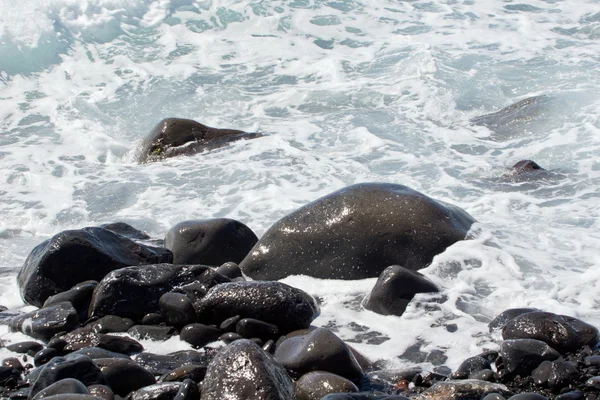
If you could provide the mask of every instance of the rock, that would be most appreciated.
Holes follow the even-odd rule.
[[[501,313],[488,324],[489,331],[492,332],[496,330],[501,329],[505,326],[507,322],[516,317],[523,314],[535,311],[541,311],[534,308],[516,308],[514,309],[507,309]]]
[[[487,395],[481,400],[506,400],[505,397],[497,393],[491,393]]]
[[[53,358],[61,355],[61,353],[55,349],[53,348],[47,348],[38,352],[34,357],[34,364],[37,368],[38,367],[45,364]]]
[[[0,385],[5,385],[11,380],[17,380],[20,378],[21,372],[20,370],[7,366],[0,366]]]
[[[134,321],[128,318],[123,318],[118,316],[112,315],[107,315],[100,318],[96,321],[88,325],[93,332],[100,333],[105,333],[126,332],[134,325]]]
[[[217,340],[222,333],[222,331],[217,328],[210,326],[198,323],[194,323],[186,326],[181,330],[180,335],[180,339],[188,343],[197,348],[201,348],[208,344]]]
[[[491,393],[498,393],[506,397],[511,396],[511,391],[505,386],[501,384],[487,382],[486,381],[468,380],[452,381],[438,382],[424,392],[412,398],[416,400],[449,400],[470,399],[475,398],[479,399]]]
[[[1,366],[6,367],[10,367],[11,369],[15,369],[21,372],[24,371],[24,368],[20,361],[15,357],[10,357],[2,360]]]
[[[64,394],[68,393],[77,394],[84,394],[88,395],[89,392],[85,385],[80,381],[72,378],[67,378],[58,381],[51,385],[45,388],[36,394],[33,398],[33,400],[39,400],[51,396],[58,394]]]
[[[324,396],[321,400],[409,400],[409,398],[401,395],[379,395],[371,393],[335,393]]]
[[[146,386],[154,384],[156,381],[153,374],[132,360],[113,358],[108,358],[104,359],[99,359],[95,360],[105,377],[107,384],[115,394],[123,397],[130,393]]]
[[[541,341],[533,339],[515,339],[511,340],[504,340],[501,344],[500,351],[505,367],[510,373],[515,374],[526,375],[536,368],[544,361],[552,361],[558,359],[560,354],[545,343]]]
[[[141,340],[164,341],[176,334],[175,328],[170,326],[163,326],[141,325],[136,325],[128,330],[128,334],[134,338]]]
[[[280,220],[267,231],[240,265],[243,272],[254,279],[277,280],[287,276],[301,274],[324,279],[361,279],[379,276],[386,267],[397,264],[416,271],[429,265],[434,257],[456,242],[464,239],[474,219],[460,208],[434,200],[405,186],[385,183],[363,183],[347,187],[310,203]]]
[[[305,292],[280,282],[250,281],[252,282],[238,282],[224,283],[211,288],[201,301],[197,311],[198,321],[210,324],[219,324],[227,318],[239,315],[243,318],[253,318],[276,325],[282,334],[299,329],[307,328],[318,313],[318,309],[313,299]]]
[[[11,344],[6,346],[7,349],[13,352],[21,354],[25,354],[33,356],[44,348],[42,344],[34,341],[25,341]]]
[[[173,326],[181,328],[186,325],[196,322],[196,314],[191,301],[186,295],[178,293],[169,292],[162,295],[159,300],[159,304],[160,312],[167,324]]]
[[[296,400],[318,400],[327,395],[333,393],[340,393],[357,392],[359,391],[356,385],[349,380],[338,375],[327,372],[319,371],[314,371],[306,374],[299,378],[295,385],[295,396]]]
[[[508,400],[548,400],[546,397],[536,393],[520,393],[510,397]]]
[[[388,385],[392,386],[397,383],[403,380],[412,381],[416,376],[421,374],[423,371],[421,367],[411,367],[413,368],[395,370],[395,369],[380,370],[372,371],[366,374],[368,380],[371,384],[374,383],[380,385]]]
[[[228,262],[240,263],[256,243],[258,239],[252,230],[242,223],[233,219],[223,218],[205,220],[193,220],[180,222],[169,230],[165,238],[165,247],[173,252],[174,264],[200,264],[218,266]]]
[[[77,327],[79,319],[75,308],[68,302],[64,302],[55,305],[24,314],[14,318],[10,324],[11,330],[21,332],[31,337],[47,342],[56,334],[62,332],[68,332]]]
[[[251,341],[243,339],[235,342],[223,348],[208,365],[206,376],[203,382],[201,400],[219,400],[223,399],[236,400],[292,400],[294,396],[293,383],[285,370],[259,347]]]
[[[94,396],[103,400],[114,400],[115,396],[114,397],[114,393],[108,386],[102,385],[92,385],[87,387],[88,390],[90,395]]]
[[[596,345],[598,341],[598,331],[595,327],[575,318],[567,316],[554,314],[547,312],[537,311],[519,315],[507,322],[502,331],[502,335],[504,339],[534,339],[543,341],[556,350],[562,353],[575,351],[580,348],[586,345],[592,347]]]
[[[48,342],[47,347],[56,349],[59,353],[63,354],[64,348],[67,344],[67,343],[64,339],[57,337],[55,337]]]
[[[200,383],[204,378],[206,374],[207,365],[199,364],[189,364],[177,368],[170,372],[162,376],[159,380],[162,382],[166,382],[177,381],[182,382],[189,379],[196,383]]]
[[[184,351],[180,351],[168,354],[169,355],[159,355],[151,353],[142,353],[137,355],[135,359],[136,362],[155,375],[164,375],[169,373],[179,367],[191,364],[202,365],[207,365],[211,358],[210,353],[205,351],[201,353],[193,350],[188,350]]]
[[[275,359],[294,376],[300,376],[313,371],[319,370],[333,373],[357,382],[361,379],[363,372],[352,352],[342,340],[329,330],[322,328],[296,333],[292,336],[287,338],[278,345],[275,352]]]
[[[224,343],[228,344],[236,340],[239,340],[244,338],[243,336],[235,332],[229,332],[222,334],[219,338],[219,340],[223,341]]]
[[[220,324],[219,328],[224,332],[235,332],[237,327],[237,323],[241,320],[241,318],[238,314],[234,316],[226,319]]]
[[[138,152],[137,161],[141,163],[151,162],[182,155],[193,155],[203,151],[219,148],[231,142],[243,139],[250,139],[263,136],[257,133],[248,133],[237,130],[212,128],[192,120],[177,118],[169,118],[161,120],[143,141]]]
[[[404,312],[409,303],[417,293],[422,293],[439,292],[438,288],[431,281],[421,274],[398,265],[392,265],[384,270],[379,277],[374,287],[363,303],[364,307],[379,314],[401,316]]]
[[[141,388],[132,393],[128,398],[130,400],[162,400],[173,399],[177,394],[181,388],[182,384],[181,382],[163,382]]]
[[[262,347],[265,352],[270,354],[274,354],[276,347],[276,343],[274,340],[270,340],[266,342],[265,343]]]
[[[44,397],[44,400],[99,400],[98,397],[92,396],[93,395],[79,394],[68,393],[64,393],[62,394],[58,394],[46,397]]]
[[[576,389],[576,390],[566,392],[556,396],[554,400],[583,400],[585,397],[584,393],[580,390]]]
[[[88,357],[82,355],[68,359],[61,357],[55,357],[43,366],[32,385],[30,395],[32,398],[39,392],[62,379],[71,378],[78,380],[86,386],[97,384],[105,384],[105,380],[104,376],[96,364]]]
[[[600,389],[600,376],[595,376],[590,378],[585,382],[585,386],[590,388],[597,389],[597,390]]]
[[[78,230],[64,231],[45,241],[33,249],[19,273],[17,279],[22,297],[26,303],[41,307],[48,297],[65,291],[77,284],[84,281],[93,280],[99,281],[111,271],[127,266],[139,265],[165,262],[172,263],[172,253],[167,249],[147,246],[136,242],[105,229],[96,227],[91,227]]]
[[[250,318],[244,318],[237,323],[236,328],[236,332],[242,336],[242,337],[250,339],[255,337],[268,340],[271,339],[277,339],[280,335],[277,326],[256,319]]]
[[[143,346],[138,342],[132,339],[125,337],[83,331],[83,332],[74,331],[62,337],[68,342],[64,349],[67,352],[75,351],[89,347],[96,347],[118,353],[130,355],[143,351]]]
[[[567,361],[555,360],[557,361],[544,361],[532,372],[532,376],[536,385],[548,387],[552,391],[557,392],[573,383],[577,382],[579,376],[579,372],[575,364]]]
[[[130,359],[130,357],[124,354],[111,351],[100,348],[94,347],[88,347],[86,348],[82,348],[66,355],[65,358],[69,359],[79,355],[83,355],[88,357],[93,360],[103,358],[115,358]]]
[[[179,391],[173,400],[200,400],[200,394],[199,389],[197,383],[187,378],[182,384]]]
[[[491,369],[490,361],[480,356],[475,356],[467,359],[462,362],[457,369],[451,376],[452,379],[466,379],[472,374],[479,371],[486,369]]]
[[[514,174],[518,174],[535,171],[544,170],[544,169],[535,162],[531,160],[521,160],[512,166],[512,169]]]
[[[111,314],[129,318],[135,321],[141,321],[146,314],[158,312],[159,308],[158,302],[161,296],[177,287],[197,281],[203,282],[206,274],[210,278],[207,286],[215,282],[211,280],[215,273],[208,266],[194,265],[184,265],[159,264],[124,268],[111,272],[100,282],[94,293],[90,310],[90,316],[102,316]]]
[[[483,369],[476,372],[472,373],[468,376],[468,379],[483,380],[481,381],[495,382],[496,380],[496,374],[490,369]]]
[[[163,316],[157,313],[147,313],[142,319],[141,323],[144,325],[158,325],[164,322]]]
[[[70,302],[77,311],[78,315],[79,321],[83,322],[87,319],[87,315],[93,292],[97,284],[96,280],[91,282],[81,283],[76,285],[71,289],[49,297],[44,303],[43,308],[58,304],[65,301]]]
[[[243,280],[243,275],[241,269],[238,264],[237,264],[233,262],[227,262],[218,267],[216,271],[216,272],[231,279],[242,278]]]
[[[148,240],[152,238],[142,231],[141,231],[126,223],[122,222],[117,222],[111,223],[104,224],[99,227],[106,229],[115,233],[133,240]]]

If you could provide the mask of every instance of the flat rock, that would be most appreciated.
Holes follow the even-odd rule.
[[[66,291],[78,283],[90,280],[99,281],[111,271],[128,266],[172,262],[172,253],[166,249],[144,245],[105,229],[97,227],[89,227],[81,229],[64,231],[47,240],[35,247],[27,258],[17,277],[21,295],[25,302],[34,306],[41,307],[48,297]]]
[[[319,199],[291,213],[274,224],[262,237],[240,265],[243,272],[254,279],[277,280],[288,276],[301,274],[324,279],[358,279],[378,277],[384,269],[391,265],[402,265],[411,270],[418,270],[430,264],[434,256],[443,252],[447,247],[464,238],[475,220],[462,209],[430,198],[406,186],[383,183],[362,183],[344,188]]]
[[[21,332],[31,337],[47,342],[56,334],[62,332],[68,332],[74,329],[78,326],[79,320],[76,309],[68,301],[57,304],[15,317],[10,324],[11,330]]]
[[[319,371],[313,371],[302,376],[295,382],[295,396],[296,400],[321,400],[322,397],[332,393],[339,393],[358,392],[359,390],[355,384],[351,381],[338,375],[327,372]]]

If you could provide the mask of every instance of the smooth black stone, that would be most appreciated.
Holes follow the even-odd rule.
[[[329,394],[321,398],[321,400],[409,400],[409,398],[401,395],[388,395],[368,393],[332,393],[334,394]]]
[[[428,354],[425,361],[428,362],[432,363],[434,365],[442,365],[446,362],[448,357],[444,354],[444,352],[438,349],[435,349]]]
[[[53,358],[61,355],[61,353],[55,349],[53,348],[46,348],[44,349],[39,351],[34,357],[34,364],[37,368],[38,367],[42,365],[45,364]]]
[[[598,329],[578,319],[572,317],[545,312],[538,311],[520,315],[507,322],[502,331],[502,335],[504,339],[534,339],[543,341],[556,350],[562,353],[575,351],[586,345],[593,347],[598,341]]]
[[[509,398],[508,400],[548,400],[546,397],[536,393],[520,393],[510,397]]]
[[[211,288],[200,303],[198,311],[198,321],[211,324],[219,324],[226,319],[233,316],[239,315],[243,318],[253,318],[276,325],[283,334],[299,329],[308,328],[318,312],[318,308],[310,295],[300,290],[279,282],[249,281],[251,282],[238,282],[224,283]]]
[[[77,327],[79,321],[77,312],[70,302],[64,302],[49,307],[40,309],[17,317],[12,320],[10,326],[13,331],[18,331],[36,339],[46,342],[53,338],[57,333],[70,331]]]
[[[239,340],[244,338],[243,336],[235,332],[228,332],[219,336],[219,340],[220,340],[228,344],[236,340]]]
[[[457,369],[451,376],[451,378],[456,379],[466,379],[472,374],[479,371],[486,369],[491,369],[491,365],[489,361],[482,357],[478,356],[474,356],[467,359],[462,362]]]
[[[496,381],[496,377],[495,372],[489,369],[482,369],[469,375],[468,379],[482,380],[483,381],[494,382]]]
[[[201,300],[211,287],[224,283],[230,282],[232,280],[216,272],[214,269],[210,268],[198,278],[195,281],[181,285],[174,289],[173,292],[185,294],[192,302],[195,308],[197,307]]]
[[[576,390],[570,391],[556,396],[554,400],[583,400],[585,397],[584,393],[580,390]]]
[[[600,355],[591,355],[593,356],[589,356],[585,357],[584,361],[585,365],[590,366],[600,367]]]
[[[25,354],[33,356],[43,349],[43,345],[37,342],[33,341],[23,341],[25,342],[20,342],[8,345],[5,347],[9,350],[21,354]]]
[[[113,358],[107,358],[105,359],[99,359],[95,360],[106,380],[107,386],[109,386],[114,393],[120,396],[125,396],[131,392],[155,383],[156,381],[153,374],[132,360]]]
[[[0,385],[4,385],[10,380],[18,380],[20,376],[21,372],[20,370],[7,366],[0,366]]]
[[[91,324],[89,326],[93,332],[100,333],[105,333],[126,332],[134,325],[134,321],[128,318],[123,318],[118,316],[112,315],[107,315],[100,318]]]
[[[10,357],[2,360],[2,362],[1,366],[5,367],[9,367],[20,371],[24,371],[24,368],[18,358],[14,357]]]
[[[206,374],[207,365],[203,364],[189,364],[177,368],[170,372],[162,376],[158,381],[165,382],[177,381],[182,382],[186,380],[186,379],[190,379],[196,383],[200,383],[204,378]]]
[[[218,340],[222,333],[222,331],[217,328],[210,326],[198,323],[194,323],[186,326],[180,331],[180,339],[190,344],[195,347],[200,348],[210,343]]]
[[[446,330],[451,333],[457,332],[458,328],[457,324],[453,323],[451,324],[446,325]]]
[[[162,382],[141,388],[135,391],[128,396],[128,400],[173,400],[181,388],[182,384],[181,382]]]
[[[374,287],[363,303],[363,306],[367,309],[383,315],[392,315],[401,316],[404,312],[409,303],[417,293],[424,293],[439,292],[439,289],[428,279],[423,275],[417,272],[398,265],[393,265],[384,269],[380,275]]]
[[[266,342],[262,347],[265,352],[272,354],[274,354],[276,347],[275,341],[274,340],[270,340]]]
[[[319,370],[333,373],[354,381],[359,381],[363,375],[363,371],[349,347],[338,337],[328,329],[318,328],[297,334],[282,341],[277,347],[275,353],[275,359],[294,376],[300,376],[312,371]]]
[[[138,342],[130,338],[105,334],[90,332],[79,332],[75,331],[62,337],[68,342],[64,349],[65,352],[70,352],[89,347],[96,347],[118,353],[129,355],[135,354],[143,351],[143,346]]]
[[[32,385],[30,395],[32,397],[42,390],[59,381],[66,378],[71,378],[79,380],[86,386],[96,384],[105,384],[105,380],[104,376],[96,364],[88,357],[82,355],[68,359],[61,357],[55,357],[43,366],[40,370],[35,381]]]
[[[504,340],[501,344],[501,348],[500,352],[506,369],[511,373],[515,374],[526,375],[539,366],[544,360],[552,361],[558,359],[560,354],[545,343],[541,341],[533,339],[515,339],[513,340]]]
[[[585,382],[585,386],[591,388],[596,389],[600,389],[600,376],[595,376],[590,378]]]
[[[128,355],[95,347],[89,347],[85,348],[82,348],[66,355],[65,358],[69,359],[78,356],[83,355],[88,357],[93,360],[103,358],[114,358],[131,359]]]
[[[207,365],[210,359],[210,354],[205,352],[201,353],[193,350],[187,350],[185,351],[180,351],[165,355],[161,355],[150,353],[141,353],[136,356],[135,361],[149,371],[155,375],[164,375],[169,373],[177,368],[187,364],[192,364]]]
[[[216,269],[216,272],[233,280],[238,278],[242,278],[243,280],[243,276],[242,271],[239,265],[234,262],[226,262]]]
[[[169,292],[162,295],[159,300],[159,304],[160,312],[167,324],[173,326],[181,328],[186,325],[196,322],[196,314],[191,301],[186,295],[182,294]]]
[[[182,384],[179,391],[173,400],[200,400],[200,392],[197,383],[187,378]]]
[[[407,369],[389,369],[372,371],[366,374],[367,378],[371,383],[375,383],[380,385],[385,384],[389,385],[393,385],[403,380],[412,381],[416,376],[421,374],[423,370],[420,366]],[[444,376],[443,379],[447,379]]]
[[[302,376],[295,382],[295,400],[319,400],[325,396],[332,393],[355,393],[359,391],[358,387],[351,381],[338,375],[327,372],[319,371],[313,371]]]
[[[518,316],[529,312],[540,311],[539,309],[533,308],[516,308],[514,309],[508,309],[504,311],[494,318],[488,325],[489,331],[491,332],[496,330],[501,329],[505,326],[507,322],[514,318]]]
[[[240,320],[242,318],[238,315],[232,317],[228,318],[221,323],[219,327],[223,332],[235,332],[237,324]]]
[[[96,397],[91,395],[81,394],[66,393],[62,394],[58,394],[46,397],[44,397],[44,400],[98,400],[98,397]]]
[[[500,384],[477,380],[471,380],[467,379],[463,380],[438,382],[424,392],[418,397],[422,400],[428,400],[445,399],[449,400],[453,399],[457,400],[462,399],[479,399],[491,393],[497,393],[507,397],[513,394],[506,386]]]
[[[491,393],[487,395],[481,400],[505,400],[505,397],[499,394],[495,393]]]
[[[87,388],[90,394],[91,395],[95,396],[103,400],[114,400],[115,398],[114,392],[107,386],[105,385],[91,385],[87,387]]]
[[[84,384],[80,381],[76,379],[71,378],[67,378],[58,381],[38,392],[33,398],[33,400],[39,400],[51,396],[58,394],[84,394],[88,396],[89,392]]]
[[[96,280],[88,283],[81,283],[68,290],[49,297],[44,303],[43,307],[47,307],[58,304],[65,301],[70,302],[77,311],[79,319],[82,322],[86,320],[89,307],[94,289],[97,285]]]
[[[269,280],[278,280],[290,275],[301,274],[324,279],[358,279],[378,277],[384,269],[391,265],[402,265],[412,270],[418,270],[430,264],[434,256],[441,253],[449,246],[465,238],[474,219],[460,208],[434,200],[405,186],[385,183],[361,183],[344,188],[319,199],[297,210],[275,223],[261,238],[240,265],[243,272],[254,279]]]
[[[261,400],[265,399],[274,400],[292,400],[294,390],[292,381],[284,369],[258,346],[250,341],[243,339],[235,342],[223,348],[208,365],[207,373],[202,385],[202,400],[220,400],[225,398],[231,400]]]
[[[164,326],[142,325],[135,325],[128,330],[128,334],[137,339],[142,340],[164,341],[176,334],[175,328],[171,326]]]
[[[256,243],[258,239],[252,230],[242,223],[233,219],[223,218],[203,220],[191,220],[178,223],[169,230],[165,238],[165,247],[173,252],[174,264],[199,264],[219,266],[227,262],[240,263]]]
[[[99,281],[112,271],[124,267],[129,266],[167,262],[172,262],[172,253],[167,249],[147,246],[136,242],[105,229],[96,227],[90,227],[77,230],[64,231],[47,240],[34,248],[25,262],[17,277],[18,283],[23,299],[29,304],[41,307],[48,297],[60,293],[69,289],[80,282],[91,280]]]
[[[160,314],[156,313],[147,313],[142,319],[141,323],[144,325],[158,325],[164,322],[164,318]]]
[[[65,346],[67,345],[67,343],[64,339],[60,338],[53,338],[48,342],[47,347],[56,349],[60,353],[62,354]]]
[[[146,314],[159,312],[159,300],[161,296],[177,287],[182,287],[190,283],[206,285],[206,289],[216,283],[215,277],[217,274],[207,266],[197,265],[158,264],[123,268],[109,273],[99,284],[95,291],[90,308],[90,316],[117,315],[123,317],[130,318],[135,321],[141,321]],[[224,277],[219,277],[223,281],[229,280]]]
[[[269,340],[271,339],[275,339],[279,337],[279,329],[275,325],[264,322],[256,319],[250,318],[244,318],[239,321],[236,326],[236,332],[245,338],[257,338]]]
[[[133,240],[148,240],[152,238],[142,231],[141,231],[126,223],[122,222],[117,222],[113,223],[102,224],[100,227],[111,231],[115,233]]]

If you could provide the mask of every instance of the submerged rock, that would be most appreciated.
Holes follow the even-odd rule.
[[[240,265],[245,274],[255,279],[278,280],[290,275],[302,274],[324,279],[360,279],[379,276],[386,267],[397,264],[416,270],[426,267],[434,257],[456,242],[464,239],[474,219],[460,208],[435,200],[405,186],[385,183],[363,183],[344,188],[310,203],[280,220],[267,231]]]
[[[243,139],[250,139],[262,136],[261,134],[255,133],[248,133],[237,130],[212,128],[195,121],[187,119],[175,118],[167,118],[159,122],[152,130],[142,143],[138,156],[138,162],[143,163],[156,161],[181,155],[192,155],[204,151],[221,147],[231,142]]]

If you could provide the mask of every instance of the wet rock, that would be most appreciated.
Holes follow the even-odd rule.
[[[199,364],[189,364],[177,368],[170,372],[160,377],[160,381],[165,382],[177,381],[182,382],[189,379],[199,384],[204,378],[206,374],[207,365]]]
[[[417,293],[422,293],[439,292],[438,288],[429,280],[425,276],[421,274],[398,265],[393,265],[384,269],[379,277],[374,287],[363,303],[364,307],[367,309],[383,315],[402,315],[409,303]]]
[[[583,400],[585,397],[584,393],[580,390],[576,389],[576,390],[566,392],[556,396],[554,400]]]
[[[515,174],[519,174],[536,171],[543,170],[545,169],[535,162],[531,160],[521,160],[512,166],[513,173]]]
[[[270,354],[274,354],[276,347],[276,345],[274,340],[270,340],[266,342],[265,342],[263,346],[262,347],[264,351]]]
[[[53,348],[47,348],[38,352],[34,357],[34,364],[37,368],[38,367],[44,364],[45,364],[53,358],[61,355],[62,354],[55,349]]]
[[[111,223],[104,224],[99,227],[106,229],[115,233],[133,240],[147,240],[152,239],[145,232],[141,231],[126,223],[122,222],[117,222]]]
[[[21,354],[25,354],[33,356],[44,348],[42,344],[34,341],[25,341],[23,342],[19,342],[8,345],[5,347],[9,350]]]
[[[181,328],[186,325],[196,322],[196,314],[191,301],[186,295],[182,294],[169,292],[162,295],[159,300],[159,304],[160,312],[167,324],[173,326]]]
[[[190,344],[195,347],[200,348],[206,345],[219,339],[222,333],[219,329],[214,327],[198,323],[194,323],[186,326],[181,330],[180,335],[180,339]]]
[[[173,399],[177,394],[181,388],[182,383],[178,382],[163,382],[144,387],[139,389],[134,392],[129,396],[129,400],[162,400]]]
[[[164,341],[176,334],[175,328],[170,326],[163,326],[141,325],[136,325],[128,330],[128,334],[137,339],[142,340]]]
[[[505,397],[497,393],[491,393],[487,395],[481,400],[506,400]]]
[[[381,385],[387,385],[392,386],[397,383],[404,380],[409,381],[413,381],[417,375],[420,375],[423,371],[421,367],[413,367],[406,369],[389,369],[372,371],[366,374],[367,378],[369,382]],[[442,378],[446,380],[446,377]]]
[[[67,341],[64,351],[69,352],[78,350],[89,347],[96,347],[118,353],[130,355],[143,351],[143,346],[138,342],[132,339],[126,337],[116,336],[91,332],[79,332],[75,331],[63,336],[63,339]]]
[[[111,272],[100,282],[94,293],[90,310],[90,316],[102,316],[111,314],[129,318],[135,321],[141,321],[146,314],[158,312],[159,308],[158,302],[161,296],[177,287],[194,282],[204,282],[205,275],[210,276],[207,285],[214,283],[212,279],[215,273],[208,266],[194,265],[184,265],[159,264],[124,268]]]
[[[141,244],[102,228],[90,227],[77,230],[64,231],[47,240],[34,248],[28,257],[18,275],[17,279],[21,294],[26,303],[41,307],[48,297],[65,291],[77,284],[84,281],[93,280],[99,281],[111,271],[127,266],[139,265],[166,262],[172,262],[172,255],[170,251],[164,248],[152,247]]]
[[[228,262],[240,263],[258,240],[253,231],[241,222],[226,218],[216,218],[204,220],[191,220],[178,223],[169,230],[165,238],[165,247],[173,252],[175,264],[200,264],[218,266]]]
[[[202,365],[207,365],[211,358],[211,353],[205,351],[201,353],[193,350],[187,350],[185,351],[179,351],[165,355],[161,355],[150,353],[142,353],[137,355],[135,359],[136,362],[155,375],[164,375],[169,373],[179,367],[191,364]]]
[[[352,352],[342,340],[329,330],[322,328],[318,328],[299,333],[282,341],[277,347],[275,353],[275,359],[296,377],[317,370],[330,372],[357,382],[361,379],[363,372]]]
[[[107,384],[115,394],[124,397],[129,393],[146,386],[154,384],[156,381],[153,374],[132,360],[113,358],[99,359],[95,360],[104,375]]]
[[[69,359],[81,355],[86,356],[93,360],[103,358],[113,358],[130,359],[130,357],[125,354],[119,353],[116,352],[94,347],[89,347],[85,348],[82,348],[66,355],[65,358]]]
[[[496,375],[493,370],[488,369],[485,369],[472,373],[468,376],[468,379],[482,380],[483,381],[494,382],[498,379],[496,379]]]
[[[48,342],[47,347],[56,349],[59,353],[63,354],[64,348],[67,344],[67,343],[64,339],[57,337],[55,337]]]
[[[491,332],[496,330],[501,329],[505,326],[507,322],[516,317],[523,314],[535,311],[541,311],[535,308],[517,308],[513,309],[508,309],[504,311],[497,316],[488,324],[489,330]]]
[[[585,382],[585,386],[591,388],[596,389],[600,389],[600,376],[595,376],[590,378]]]
[[[501,344],[500,351],[505,367],[510,373],[523,375],[527,375],[544,361],[552,361],[557,359],[560,355],[557,351],[550,347],[545,343],[541,341],[533,339],[514,339],[512,340],[504,340]]]
[[[68,290],[49,297],[44,303],[43,308],[61,303],[66,301],[72,304],[73,307],[77,310],[79,321],[83,322],[87,319],[87,315],[93,292],[97,284],[96,280],[88,282],[81,283]]]
[[[462,362],[457,369],[451,376],[451,378],[456,379],[466,379],[472,374],[479,371],[486,369],[491,369],[490,361],[480,356],[475,356],[467,359]]]
[[[55,357],[43,366],[38,374],[36,379],[32,385],[30,394],[31,398],[44,389],[57,382],[63,379],[70,378],[78,380],[86,386],[97,384],[105,384],[105,380],[104,376],[98,367],[89,357],[83,356],[79,356],[68,359],[61,357]]]
[[[78,317],[77,312],[69,302],[65,302],[24,314],[13,319],[10,324],[11,330],[21,332],[31,337],[47,342],[55,335],[60,332],[67,332],[73,330],[78,324]]]
[[[254,279],[277,280],[287,276],[300,274],[327,279],[358,279],[378,277],[387,266],[399,264],[414,271],[426,267],[435,256],[457,241],[464,239],[474,219],[460,208],[434,200],[405,186],[385,183],[362,183],[347,187],[310,203],[280,220],[267,231],[240,265],[243,272]]]
[[[239,315],[243,318],[253,318],[276,325],[282,334],[299,329],[307,328],[316,316],[318,311],[317,307],[313,299],[305,292],[280,282],[251,281],[226,283],[213,287],[201,301],[197,312],[198,320],[204,323],[210,323],[219,324],[226,319],[233,316]]]
[[[134,325],[134,321],[128,318],[123,318],[118,316],[112,315],[107,315],[100,318],[96,321],[89,325],[92,331],[98,333],[105,333],[126,332]]]
[[[102,385],[92,385],[87,387],[89,394],[103,400],[114,400],[115,396],[114,397],[114,393],[108,386]]]
[[[233,262],[228,262],[223,264],[218,268],[217,268],[216,272],[231,279],[242,278],[243,280],[243,275],[241,269],[237,263]]]
[[[327,372],[319,371],[315,371],[306,374],[299,378],[295,385],[295,396],[296,400],[318,400],[327,395],[333,393],[340,393],[357,392],[359,391],[356,385],[349,380],[338,375]]]
[[[238,315],[228,318],[221,323],[219,327],[223,332],[235,332],[236,330],[237,324],[241,319],[242,318]]]
[[[208,365],[206,376],[203,382],[201,400],[220,400],[226,398],[232,400],[240,399],[253,400],[292,400],[294,395],[293,383],[285,370],[259,347],[251,341],[243,339],[235,342],[223,348]]]
[[[43,398],[46,400],[98,400],[98,398],[92,395],[80,394],[65,393],[63,394],[58,394],[46,397]]]
[[[250,318],[244,318],[239,321],[236,326],[236,332],[245,338],[253,338],[255,337],[268,340],[271,339],[277,339],[279,336],[279,329],[275,325],[264,322],[256,319]]]
[[[173,400],[200,400],[200,392],[198,386],[193,380],[187,379],[182,384],[179,391]]]
[[[13,369],[15,369],[19,371],[24,371],[24,368],[20,361],[15,357],[10,357],[2,360],[1,366],[5,367],[9,367]]]
[[[9,380],[18,380],[21,374],[20,370],[7,366],[0,366],[0,385],[6,385]]]
[[[466,380],[454,381],[438,382],[424,392],[414,397],[415,400],[453,400],[477,398],[481,398],[491,393],[498,393],[506,397],[511,396],[511,392],[505,385],[476,380],[470,380]]]
[[[144,325],[158,325],[164,322],[164,318],[160,314],[156,313],[147,313],[142,319],[141,323]]]
[[[409,400],[409,398],[401,395],[379,395],[371,393],[332,393],[334,394],[329,394],[323,397],[321,400]]]
[[[219,340],[223,341],[224,343],[228,344],[234,341],[239,340],[244,338],[243,336],[235,332],[228,332],[219,336]]]
[[[532,373],[532,376],[536,385],[548,387],[551,391],[557,392],[575,382],[578,380],[580,374],[575,364],[570,362],[558,360],[553,362],[547,361],[542,362]]]
[[[536,393],[520,393],[510,397],[508,400],[548,400],[546,397]]]
[[[51,396],[58,394],[65,394],[69,393],[76,394],[84,394],[88,395],[89,392],[85,385],[80,381],[72,378],[67,378],[58,381],[38,392],[33,398],[33,400],[39,400]]]
[[[575,351],[583,346],[588,345],[593,347],[598,341],[598,331],[595,327],[575,318],[546,312],[537,311],[519,315],[507,322],[502,331],[502,335],[504,339],[534,339],[543,341],[556,350],[562,353]]]

